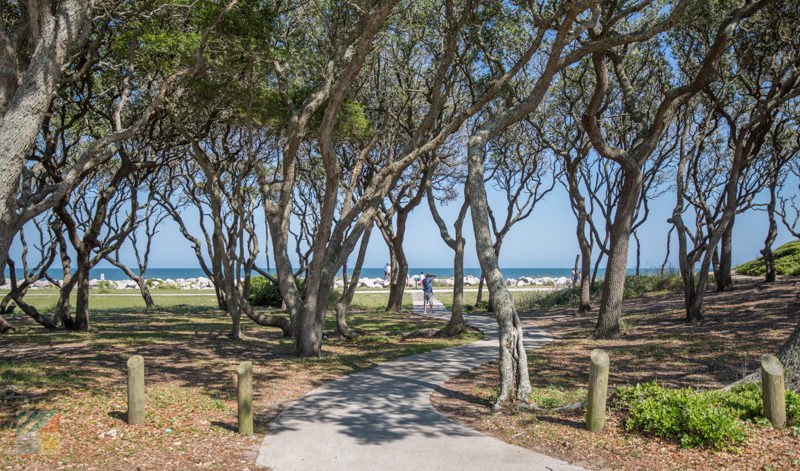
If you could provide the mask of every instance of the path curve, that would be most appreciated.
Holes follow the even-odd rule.
[[[436,411],[430,403],[431,393],[447,380],[497,358],[498,327],[493,317],[465,316],[466,323],[484,331],[484,340],[385,362],[376,367],[349,375],[328,383],[296,400],[272,422],[259,450],[257,465],[272,467],[276,471],[298,471],[339,470],[343,471],[446,470],[583,471],[580,467],[483,435],[472,429],[452,421]],[[545,332],[532,328],[525,328],[526,349],[542,347],[551,340]],[[451,313],[436,299],[434,312],[425,315],[448,320]],[[412,293],[415,314],[422,314],[421,294]]]

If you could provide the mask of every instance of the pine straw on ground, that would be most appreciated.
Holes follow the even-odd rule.
[[[319,359],[300,359],[293,356],[293,340],[281,338],[279,331],[245,322],[246,341],[232,342],[226,336],[230,320],[215,309],[188,307],[167,312],[110,311],[95,313],[95,330],[87,333],[47,332],[18,315],[9,318],[20,331],[0,338],[0,470],[154,470],[260,469],[255,464],[258,444],[268,424],[288,403],[327,381],[392,358],[466,342],[478,337],[473,333],[454,340],[433,339],[398,342],[399,333],[419,327],[444,325],[409,313],[355,312],[351,324],[369,334],[351,341],[333,336],[323,344],[324,356]],[[15,448],[15,416],[19,410],[56,410],[61,414],[58,454],[17,454]],[[135,353],[145,357],[147,395],[146,404],[147,422],[139,427],[126,425],[125,361]],[[242,359],[254,362],[254,385],[255,439],[236,434],[235,370]]]
[[[624,301],[624,334],[621,340],[595,342],[587,339],[597,315],[577,316],[573,308],[524,313],[525,322],[541,327],[555,336],[553,342],[528,354],[532,387],[571,391],[586,389],[590,349],[603,347],[611,357],[610,388],[657,379],[662,385],[673,387],[718,388],[756,370],[761,353],[776,352],[800,320],[800,280],[796,277],[773,284],[744,284],[727,293],[709,293],[704,311],[705,321],[698,324],[684,324],[681,295],[650,296]],[[800,470],[800,428],[775,429],[748,424],[748,440],[738,448],[722,451],[684,449],[675,443],[625,432],[623,413],[610,411],[606,428],[602,433],[594,434],[583,429],[584,412],[507,411],[501,415],[491,415],[490,406],[496,396],[499,379],[496,363],[490,363],[446,383],[431,399],[439,411],[484,433],[592,469],[639,470]]]

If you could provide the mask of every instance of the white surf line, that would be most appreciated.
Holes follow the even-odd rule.
[[[203,292],[197,293],[155,293],[151,292],[151,296],[217,296],[213,293],[207,293]],[[141,294],[135,293],[90,293],[90,296],[95,297],[109,296],[110,297],[121,296],[126,297],[141,297]],[[556,291],[556,288],[509,288],[508,290],[514,292],[541,292]],[[391,291],[384,289],[379,290],[356,290],[356,293],[362,293],[387,294]],[[58,293],[33,293],[29,292],[26,296],[58,296]],[[434,289],[434,293],[451,293],[453,290],[443,289]],[[407,290],[405,292],[413,295],[415,293],[421,294],[422,290]],[[478,289],[465,289],[464,292],[478,292]],[[0,295],[4,295],[8,292],[0,292]]]

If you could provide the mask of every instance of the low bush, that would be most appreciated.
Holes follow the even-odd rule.
[[[280,308],[283,303],[283,299],[277,284],[265,277],[258,276],[251,279],[251,283],[249,300],[252,305],[257,306]],[[333,289],[328,296],[327,306],[330,310],[341,298],[341,293]],[[297,286],[302,295],[305,288],[305,279],[297,279]]]
[[[736,386],[728,390],[712,391],[708,393],[715,396],[722,404],[733,409],[739,414],[739,418],[743,420],[757,422],[765,422],[767,420],[763,416],[763,403],[761,387],[760,383],[750,383]],[[800,394],[788,389],[785,394],[788,425],[800,425]]]
[[[742,443],[746,437],[744,424],[732,408],[721,405],[712,395],[690,389],[665,389],[654,383],[619,389],[618,394],[624,398],[622,402],[629,412],[625,424],[627,430],[634,431],[676,441],[684,448],[698,447],[720,449]]]
[[[612,396],[612,403],[616,408],[629,412],[625,424],[628,431],[635,431],[677,441],[684,447],[699,447],[719,449],[741,443],[745,438],[745,422],[768,424],[763,415],[763,406],[760,383],[739,385],[729,390],[698,391],[689,388],[681,389],[664,389],[656,381],[617,389]],[[789,425],[800,425],[800,395],[792,391],[786,391],[787,417]]]
[[[250,303],[255,306],[262,306],[280,308],[282,304],[283,299],[277,284],[266,278],[258,276],[260,277],[253,277],[251,280],[249,299]]]

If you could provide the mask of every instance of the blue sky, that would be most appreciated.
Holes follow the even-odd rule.
[[[532,215],[512,228],[503,245],[500,260],[501,268],[535,268],[571,267],[578,252],[575,236],[575,221],[564,189],[559,185],[537,206]],[[410,215],[405,245],[410,267],[451,267],[453,251],[442,242],[425,201]],[[666,221],[671,213],[675,198],[670,191],[652,201],[650,218],[639,231],[642,244],[642,268],[660,268],[665,252],[666,236],[670,226]],[[194,253],[172,222],[166,221],[154,244],[150,266],[156,268],[193,268],[198,266]],[[733,262],[738,264],[759,256],[767,225],[765,212],[751,210],[737,217],[734,232]],[[388,260],[388,251],[379,231],[374,229],[365,263],[365,267],[382,267]],[[468,240],[465,267],[479,267],[474,248],[471,223],[468,216],[464,233]],[[452,203],[441,210],[448,224],[455,219],[460,203]],[[792,239],[784,228],[780,225],[776,247]],[[489,190],[490,204],[498,204],[500,209],[505,207],[499,193]],[[629,267],[635,266],[635,245],[632,239]],[[11,250],[12,259],[19,259],[20,245],[15,243]],[[675,241],[673,236],[671,264],[677,266]],[[128,248],[125,252],[128,263],[133,261],[132,251]],[[109,267],[108,262],[103,262],[97,267]],[[261,254],[260,265],[265,260]]]

